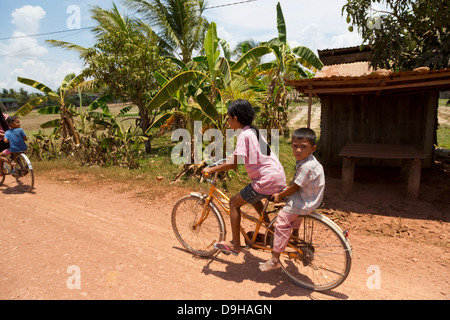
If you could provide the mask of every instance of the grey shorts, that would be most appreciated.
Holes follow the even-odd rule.
[[[253,205],[254,204],[260,201],[265,198],[270,198],[271,196],[272,195],[267,195],[256,192],[253,187],[249,183],[245,188],[240,191],[240,194],[244,200],[248,203]]]

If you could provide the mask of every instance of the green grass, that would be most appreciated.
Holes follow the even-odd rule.
[[[450,125],[440,125],[437,131],[437,135],[438,147],[447,148],[445,149],[450,149]]]
[[[438,116],[439,122],[439,126],[437,132],[437,139],[438,147],[442,147],[450,150],[450,106],[445,105],[449,99],[439,99]]]

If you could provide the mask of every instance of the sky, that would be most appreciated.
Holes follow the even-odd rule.
[[[70,42],[85,47],[89,47],[95,44],[93,34],[89,28],[96,23],[91,19],[89,10],[95,5],[105,9],[112,8],[113,0],[2,0],[0,4],[0,90],[13,88],[17,90],[22,87],[29,92],[35,92],[34,88],[18,83],[17,77],[31,78],[45,84],[55,90],[66,75],[73,72],[79,74],[84,67],[77,53],[60,48],[51,47],[44,41],[50,39]],[[277,36],[276,5],[280,1],[287,28],[287,39],[291,48],[301,45],[309,48],[314,51],[360,45],[361,39],[357,32],[349,32],[345,17],[340,14],[346,0],[318,0],[314,1],[298,0],[257,0],[243,3],[248,0],[207,0],[209,9],[205,10],[204,15],[208,20],[216,23],[218,36],[226,40],[232,49],[241,41],[251,39],[258,41],[267,41]],[[122,14],[131,14],[123,4],[122,0],[114,1]]]

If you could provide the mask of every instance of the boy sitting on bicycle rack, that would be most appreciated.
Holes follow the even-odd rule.
[[[272,198],[273,202],[281,202],[284,198],[289,196],[284,207],[278,214],[275,229],[272,257],[268,261],[261,263],[259,267],[261,271],[268,271],[280,268],[281,266],[279,261],[280,253],[284,251],[287,245],[293,229],[298,231],[303,219],[301,215],[306,215],[313,212],[321,204],[323,197],[325,185],[325,178],[323,168],[313,155],[316,149],[316,136],[314,131],[308,128],[301,128],[294,131],[292,135],[292,148],[294,156],[297,160],[296,171],[292,184],[286,187],[282,192],[274,194]]]
[[[7,124],[9,125],[10,129],[5,132],[4,139],[5,142],[10,144],[9,149],[3,150],[0,154],[0,168],[2,168],[0,171],[0,175],[3,175],[3,164],[5,161],[13,167],[15,166],[14,159],[10,160],[7,157],[8,155],[21,152],[26,151],[28,147],[25,141],[27,141],[27,137],[24,131],[20,126],[20,119],[15,116],[11,116],[6,119]]]

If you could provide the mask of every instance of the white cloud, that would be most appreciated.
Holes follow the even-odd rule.
[[[44,18],[46,14],[45,10],[38,6],[25,5],[20,8],[14,10],[11,15],[12,17],[11,23],[16,26],[16,30],[25,34],[34,34],[39,32],[39,21]]]
[[[331,37],[330,48],[328,49],[335,48],[341,48],[353,46],[358,46],[362,44],[362,39],[360,35],[358,33],[354,32],[348,32],[346,33],[334,36]]]
[[[307,2],[296,0],[282,0],[275,1],[261,0],[261,1],[210,10],[205,12],[208,19],[217,23],[219,37],[223,37],[230,44],[231,48],[240,41],[252,38],[257,41],[267,41],[277,36],[277,17],[276,6],[278,1],[280,2],[286,24],[287,38],[291,47],[302,45],[314,50],[330,49],[361,44],[360,38],[356,31],[351,34],[348,30],[348,25],[345,21],[345,16],[341,15],[342,6],[346,3],[346,0],[323,0],[311,2]],[[213,0],[209,2],[211,6],[219,4]]]
[[[21,87],[30,92],[37,91],[31,87],[22,84],[17,81],[17,77],[29,78],[40,82],[48,86],[55,91],[65,76],[72,72],[78,74],[82,71],[80,64],[64,61],[57,62],[53,61],[50,64],[47,59],[49,55],[49,50],[44,46],[39,44],[37,38],[25,36],[40,33],[40,24],[46,16],[46,11],[39,6],[25,5],[13,11],[11,23],[14,27],[11,38],[0,43],[0,70],[3,70],[2,76],[0,84],[0,88],[12,88],[17,90]]]
[[[72,73],[79,74],[82,69],[79,64],[71,62],[63,61],[55,65],[44,62],[37,59],[28,59],[16,64],[11,70],[9,74],[5,75],[0,83],[0,88],[13,88],[17,90],[21,87],[30,92],[38,92],[34,89],[26,85],[22,84],[17,81],[17,77],[20,77],[32,79],[42,83],[55,90],[60,86],[62,81],[67,74]]]
[[[44,55],[48,53],[48,49],[43,46],[39,45],[37,39],[31,37],[27,37],[27,35],[37,34],[39,31],[40,20],[45,17],[46,13],[40,6],[34,6],[27,5],[14,10],[11,15],[12,17],[11,23],[15,26],[15,28],[10,39],[3,43],[0,43],[0,51],[4,57],[10,58],[35,57]]]

